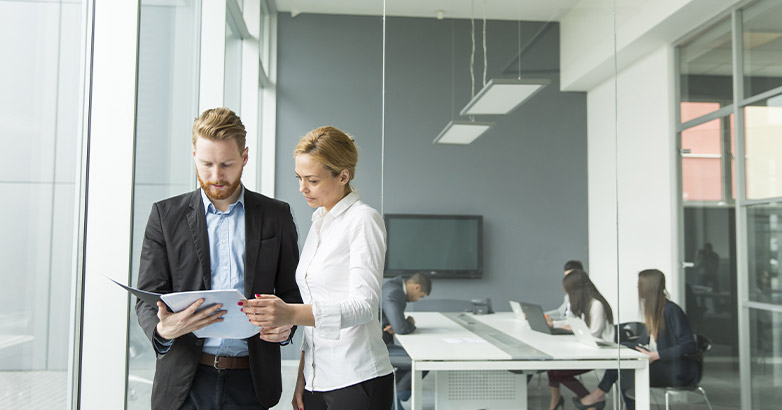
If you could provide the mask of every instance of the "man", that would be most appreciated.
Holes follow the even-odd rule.
[[[546,314],[549,324],[552,325],[552,320],[564,320],[569,309],[569,297],[566,292],[564,299],[563,304],[555,310],[547,311]],[[583,270],[583,266],[581,262],[577,260],[570,260],[565,263],[564,269],[564,276],[566,276],[572,271],[577,269],[579,270]]]
[[[393,344],[393,334],[408,334],[416,330],[415,322],[412,316],[405,317],[404,313],[407,302],[415,302],[429,295],[431,291],[431,279],[423,273],[415,273],[409,279],[405,280],[400,276],[394,278],[383,284],[382,291],[382,314],[383,338],[387,345],[392,363],[396,368],[397,390],[397,401],[407,401],[411,394],[411,368],[410,359],[403,347]]]
[[[298,261],[297,234],[288,204],[246,190],[240,182],[243,168],[249,158],[245,143],[246,131],[238,116],[226,108],[208,109],[194,121],[192,139],[194,160],[201,189],[161,201],[153,205],[146,230],[140,261],[138,288],[161,293],[216,289],[237,289],[249,298],[256,294],[275,294],[288,303],[301,303],[301,297],[295,281],[295,271]],[[257,336],[242,340],[215,338],[198,339],[192,332],[222,320],[227,309],[241,309],[241,306],[214,306],[198,311],[203,302],[203,298],[182,311],[171,314],[160,301],[155,308],[139,300],[135,306],[140,324],[158,354],[152,393],[152,409],[192,409],[213,408],[217,405],[222,409],[267,409],[276,405],[281,395],[280,344],[288,344],[293,334],[291,327],[266,328]]]

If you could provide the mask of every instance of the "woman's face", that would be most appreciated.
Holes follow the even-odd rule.
[[[347,170],[342,170],[337,176],[333,176],[331,172],[319,162],[307,154],[300,154],[295,157],[295,169],[296,177],[299,182],[299,190],[304,196],[310,207],[316,208],[323,206],[328,211],[338,202],[346,196],[345,186],[349,181],[349,175]]]

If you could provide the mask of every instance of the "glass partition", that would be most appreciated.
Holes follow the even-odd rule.
[[[241,113],[241,105],[242,55],[242,37],[237,24],[230,12],[226,13],[225,36],[225,63],[224,86],[224,106],[238,113]]]
[[[71,368],[69,342],[74,332],[73,311],[75,304],[76,262],[74,248],[78,227],[76,222],[81,150],[80,123],[80,64],[82,60],[83,6],[80,2],[62,1],[36,2],[0,1],[0,35],[5,39],[0,45],[4,63],[0,65],[0,134],[3,140],[4,159],[0,168],[0,188],[3,192],[0,257],[3,261],[0,279],[3,283],[0,307],[0,409],[68,408]]]
[[[745,96],[752,96],[782,87],[782,30],[779,23],[782,19],[782,6],[779,2],[771,1],[760,1],[743,11],[743,22],[742,26],[744,46],[743,55],[744,85]]]
[[[747,198],[752,200],[782,197],[782,93],[773,97],[754,102],[744,107],[746,151],[746,174]]]
[[[196,186],[192,158],[191,128],[193,119],[198,115],[197,68],[200,24],[199,2],[181,2],[166,4],[143,0],[141,4],[139,43],[138,77],[133,218],[132,278],[130,283],[135,286],[138,280],[138,265],[147,221],[154,202],[191,190]],[[156,356],[151,344],[139,325],[135,310],[136,297],[131,297],[129,327],[127,409],[149,409]]]
[[[730,18],[725,18],[720,21],[714,23],[700,35],[696,36],[680,45],[679,50],[679,79],[680,83],[679,90],[681,104],[690,106],[681,110],[680,122],[686,122],[693,117],[693,110],[701,115],[711,112],[731,104],[733,99],[732,68],[732,44]]]

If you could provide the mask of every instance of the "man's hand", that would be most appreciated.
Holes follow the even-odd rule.
[[[201,298],[180,312],[174,313],[170,313],[163,302],[157,301],[158,311],[157,315],[160,320],[156,327],[157,334],[161,337],[168,340],[177,338],[210,325],[224,320],[222,316],[228,312],[224,310],[219,310],[223,304],[218,304],[209,307],[199,312],[195,312],[204,304],[205,299]]]
[[[243,306],[242,311],[246,314],[253,325],[261,327],[280,327],[293,324],[294,309],[278,297],[274,295],[256,295],[256,299],[243,301]]]
[[[391,325],[386,325],[383,330],[383,331],[392,335],[396,334],[395,333],[392,328]]]
[[[292,325],[285,325],[287,326],[275,327],[266,327],[262,328],[259,335],[260,339],[269,342],[275,343],[279,343],[288,340],[291,333]]]
[[[412,316],[408,316],[406,319],[411,325],[415,326],[415,321],[413,317]]]

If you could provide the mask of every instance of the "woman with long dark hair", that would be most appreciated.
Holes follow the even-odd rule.
[[[576,269],[567,274],[563,280],[563,287],[569,298],[570,304],[570,314],[583,319],[589,328],[591,333],[595,338],[613,342],[614,335],[613,316],[611,307],[589,278],[586,272]],[[552,370],[548,371],[551,399],[549,409],[553,410],[564,406],[564,400],[560,392],[560,384],[564,385],[571,390],[579,397],[587,396],[589,392],[575,376],[591,370],[585,369],[577,370]]]
[[[648,356],[650,387],[677,387],[691,385],[699,376],[699,371],[696,361],[689,358],[696,350],[695,340],[686,315],[678,305],[669,300],[665,285],[665,275],[657,269],[647,269],[639,273],[638,286],[639,301],[647,331],[633,347]],[[620,376],[616,369],[608,369],[596,390],[581,399],[574,398],[574,403],[578,409],[596,408],[601,410],[605,405],[605,395]],[[628,410],[634,410],[636,402],[625,394],[635,386],[632,371],[623,370],[621,377],[621,390]]]

